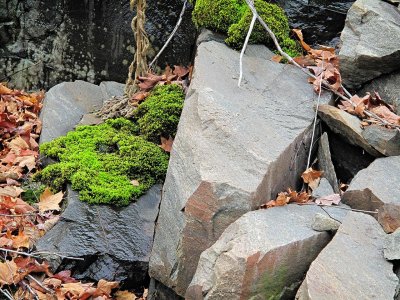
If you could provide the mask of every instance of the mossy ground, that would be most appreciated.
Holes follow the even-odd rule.
[[[208,28],[228,35],[226,43],[233,48],[238,49],[242,47],[250,25],[252,17],[252,13],[244,0],[197,0],[195,4],[193,15],[193,19],[196,26]],[[301,48],[297,42],[290,38],[290,29],[288,24],[288,20],[282,8],[275,4],[268,3],[262,0],[255,0],[255,6],[259,14],[275,34],[283,50],[293,57],[301,54]],[[261,43],[273,47],[273,43],[268,34],[258,21],[250,38],[250,43]]]
[[[79,191],[80,199],[89,203],[104,204],[112,204],[118,206],[125,206],[145,193],[153,184],[163,181],[167,170],[169,156],[156,144],[149,141],[158,142],[162,134],[174,136],[176,132],[180,114],[183,106],[184,96],[181,87],[174,85],[169,85],[156,88],[147,101],[140,105],[134,122],[122,118],[109,120],[102,124],[94,126],[80,126],[75,130],[48,143],[41,145],[40,150],[42,154],[56,159],[60,162],[48,166],[34,176],[36,180],[50,186],[55,191],[62,190],[67,182],[71,183],[73,189]],[[134,180],[138,181],[138,185],[130,183]]]

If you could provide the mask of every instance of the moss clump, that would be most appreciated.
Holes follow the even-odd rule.
[[[61,190],[67,182],[71,182],[73,189],[79,191],[81,200],[91,203],[102,204],[111,204],[119,206],[128,205],[132,200],[141,196],[154,184],[164,180],[168,164],[168,155],[156,145],[147,141],[143,137],[136,136],[138,128],[133,122],[120,118],[95,126],[81,126],[64,136],[44,144],[40,148],[42,154],[58,159],[59,162],[48,166],[35,175],[35,179],[50,186],[54,190]],[[140,184],[135,186],[130,182],[136,179]]]
[[[228,34],[228,38],[225,40],[228,45],[234,48],[240,48],[242,47],[250,25],[252,17],[252,13],[245,1],[233,0],[197,0],[195,6],[193,17],[195,24],[199,27],[204,27]],[[301,49],[297,42],[291,39],[289,35],[290,31],[287,18],[282,8],[274,4],[268,3],[261,0],[255,0],[255,6],[259,14],[275,34],[283,50],[292,56],[296,56],[301,53]],[[250,43],[261,43],[273,47],[273,43],[268,34],[258,21],[250,38]]]
[[[182,89],[179,85],[171,84],[173,85],[165,85],[156,87],[148,98],[138,108],[135,112],[134,118],[136,119],[140,133],[144,138],[155,143],[160,143],[160,136],[163,136],[167,138],[170,136],[175,137],[179,121],[183,106],[185,96]]]

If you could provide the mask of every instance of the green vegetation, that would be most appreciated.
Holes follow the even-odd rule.
[[[251,22],[252,16],[251,11],[244,0],[196,0],[195,7],[193,14],[194,21],[197,27],[205,27],[220,32],[228,34],[228,38],[225,40],[228,45],[237,49],[242,47]],[[268,3],[261,0],[255,0],[255,6],[259,14],[275,34],[283,50],[292,56],[296,56],[301,53],[301,49],[297,42],[291,39],[289,35],[290,31],[287,18],[282,8],[274,4]],[[273,42],[261,24],[257,22],[250,39],[250,43],[261,43],[269,46],[273,46]]]
[[[160,141],[160,136],[164,136],[166,138],[175,137],[181,113],[183,108],[184,98],[185,96],[180,86],[172,84],[173,85],[166,85],[155,87],[151,94],[138,108],[135,112],[135,116],[139,129],[141,135],[146,139],[152,142],[159,143]]]
[[[94,126],[80,126],[73,131],[48,143],[41,145],[40,150],[42,154],[56,159],[60,162],[49,165],[35,175],[35,180],[50,186],[54,191],[58,191],[65,187],[67,182],[71,183],[73,189],[79,191],[80,199],[89,203],[104,204],[111,204],[119,206],[127,205],[133,200],[141,196],[154,184],[164,180],[168,164],[169,156],[158,146],[161,134],[167,137],[175,136],[184,100],[184,93],[179,85],[166,85],[164,86],[156,87],[147,100],[140,105],[136,113],[134,122],[123,118],[106,120],[106,123]]]
[[[45,185],[35,182],[28,181],[23,183],[21,187],[25,190],[24,191],[21,196],[23,200],[29,204],[33,204],[39,202],[40,196],[43,193],[45,189]]]

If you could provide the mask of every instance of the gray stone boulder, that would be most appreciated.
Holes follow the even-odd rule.
[[[384,245],[384,257],[388,260],[400,260],[400,229],[399,227],[396,231],[386,236],[385,242]]]
[[[320,198],[322,197],[331,195],[335,193],[332,187],[329,182],[326,178],[321,178],[318,187],[312,192],[312,196],[316,198]]]
[[[393,272],[393,265],[383,257],[383,247],[385,235],[382,229],[374,218],[366,214],[349,212],[333,239],[322,251],[312,263],[302,284],[296,296],[297,300],[342,299],[380,299],[385,300],[394,298],[398,282],[398,278]]]
[[[371,0],[357,0],[352,6],[348,12],[344,28],[341,35],[342,46],[339,53],[341,74],[345,85],[351,88],[357,88],[362,84],[380,76],[380,75],[389,73],[400,68],[400,27],[400,11],[394,6],[383,1]]]
[[[244,59],[244,78],[241,89],[236,85],[239,72],[239,53],[218,42],[211,41],[199,44],[193,78],[184,107],[174,145],[163,191],[163,196],[150,263],[150,276],[171,288],[178,294],[183,296],[195,272],[200,255],[218,239],[227,226],[247,212],[255,209],[264,202],[289,186],[295,188],[299,183],[300,174],[305,170],[311,135],[310,130],[313,118],[312,88],[307,82],[307,76],[295,67],[276,63],[265,58],[270,52],[264,47],[249,48],[250,52]],[[326,95],[322,101],[328,102],[330,95]]]
[[[362,135],[367,142],[373,147],[381,153],[386,156],[396,156],[400,155],[400,131],[396,129],[392,129],[377,125],[370,125],[363,129]]]
[[[328,134],[325,132],[321,137],[319,142],[318,153],[317,151],[318,165],[320,170],[323,171],[323,178],[326,178],[333,189],[335,193],[339,193],[339,188],[338,181],[334,165],[333,165],[330,148],[329,143]]]
[[[320,213],[324,213],[320,207],[311,206],[286,205],[288,206],[250,212],[240,218],[226,229],[217,242],[201,254],[196,273],[187,291],[185,299],[189,300],[212,299],[293,299],[297,288],[301,282],[308,267],[330,240],[330,235],[325,232],[319,232],[312,230],[311,225],[314,216]],[[343,217],[347,212],[337,210],[332,213],[339,213]]]
[[[61,215],[60,221],[37,242],[37,250],[83,258],[85,261],[63,260],[56,256],[46,256],[54,271],[66,269],[72,270],[74,277],[81,280],[97,281],[101,279],[112,281],[121,281],[125,287],[136,287],[146,284],[149,258],[153,242],[154,231],[161,195],[161,185],[155,185],[143,196],[126,207],[118,208],[108,206],[92,205],[80,201],[77,193],[68,188],[66,209]]]
[[[373,81],[365,85],[358,93],[360,96],[364,95],[368,92],[373,93],[374,91],[378,92],[382,99],[388,103],[393,105],[395,107],[397,114],[400,114],[400,71],[388,75],[382,76],[373,80]]]
[[[73,82],[64,82],[57,85],[50,89],[46,94],[44,101],[44,105],[40,115],[43,125],[39,143],[48,142],[57,137],[65,135],[75,127],[79,123],[83,116],[101,108],[104,101],[109,99],[113,95],[118,96],[123,94],[124,85],[116,82],[105,82],[100,84],[100,86],[78,80]]]
[[[350,114],[340,109],[330,105],[325,104],[319,106],[318,115],[327,125],[332,131],[340,135],[350,144],[362,147],[366,152],[373,156],[378,157],[383,155],[380,153],[367,142],[363,136],[363,130],[361,126],[361,121],[357,117]]]
[[[377,159],[366,169],[360,171],[354,178],[349,186],[348,190],[343,194],[342,201],[355,209],[371,211],[378,211],[377,219],[387,233],[395,231],[400,225],[400,173],[400,156],[392,156],[394,157],[381,158]]]

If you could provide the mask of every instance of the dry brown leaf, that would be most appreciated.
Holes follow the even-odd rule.
[[[118,300],[137,300],[138,298],[135,294],[128,291],[119,291],[115,293],[115,299]]]
[[[62,201],[63,197],[63,193],[61,192],[54,194],[51,192],[49,188],[46,188],[42,195],[40,195],[40,200],[38,204],[39,210],[43,213],[50,210],[54,210],[59,211],[60,209],[59,203]]]
[[[319,171],[312,169],[314,168],[310,168],[303,172],[302,177],[304,182],[309,185],[309,187],[313,190],[314,190],[318,187],[320,179],[323,173],[323,171]]]
[[[14,249],[25,248],[29,248],[30,244],[30,241],[29,236],[25,235],[25,234],[22,230],[18,232],[18,235],[14,236],[11,237],[11,238],[13,242],[13,247]]]
[[[137,186],[141,185],[140,184],[138,180],[132,180],[131,183],[132,185],[137,187]]]
[[[14,261],[5,261],[4,263],[0,263],[0,287],[1,287],[5,285],[10,285],[19,281],[18,278],[19,277],[17,272],[18,268]]]
[[[172,150],[172,148],[174,140],[172,137],[169,137],[169,139],[167,139],[163,137],[161,137],[161,143],[160,147],[165,151],[167,152],[171,152]]]
[[[311,48],[308,44],[304,42],[304,40],[302,32],[300,29],[292,29],[292,31],[296,34],[299,39],[302,46],[307,52],[311,50]]]
[[[279,55],[275,55],[270,59],[273,61],[277,63],[280,63],[282,61],[283,57]]]
[[[105,280],[101,279],[98,283],[97,286],[97,288],[93,295],[94,297],[106,295],[106,296],[110,296],[111,294],[112,289],[118,288],[119,286],[119,282],[109,282]]]

